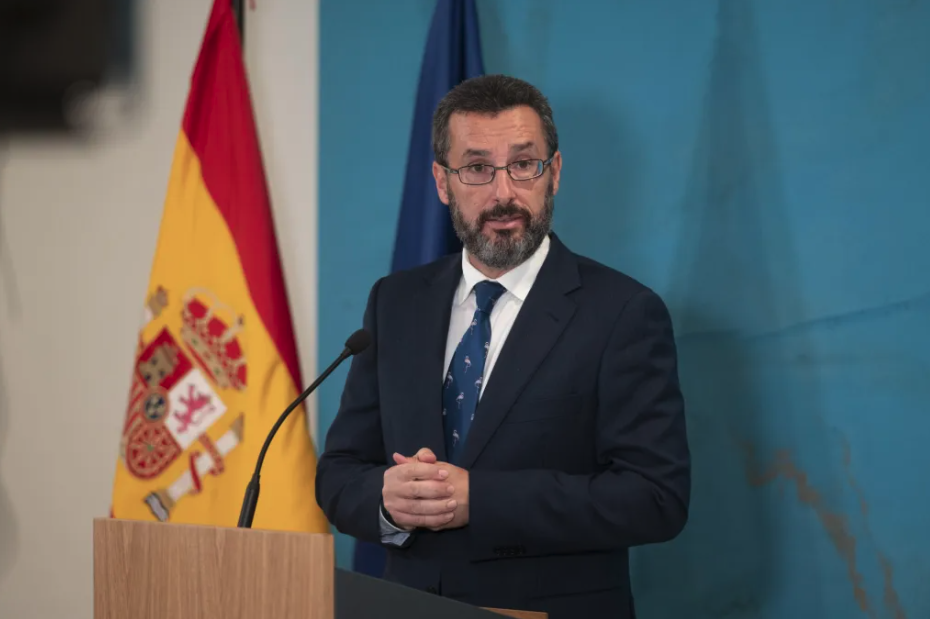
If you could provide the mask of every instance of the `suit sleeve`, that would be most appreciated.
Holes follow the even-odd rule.
[[[608,340],[599,371],[596,449],[601,472],[589,475],[573,475],[551,470],[504,471],[471,470],[469,526],[474,560],[517,555],[526,556],[608,550],[666,541],[678,535],[687,519],[690,496],[690,454],[687,442],[683,399],[678,380],[677,355],[671,319],[663,301],[648,288],[630,300],[619,317]]]
[[[353,357],[337,414],[328,432],[324,450],[318,461],[315,486],[316,500],[330,522],[341,532],[375,544],[381,541],[379,515],[384,473],[388,468],[384,446],[379,404],[377,368],[378,340],[376,310],[380,280],[372,287],[362,325],[371,334],[371,345],[363,352]]]

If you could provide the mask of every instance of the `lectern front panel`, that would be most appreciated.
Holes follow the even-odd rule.
[[[94,619],[318,619],[334,619],[334,553],[332,535],[296,533],[103,519],[94,520]]]

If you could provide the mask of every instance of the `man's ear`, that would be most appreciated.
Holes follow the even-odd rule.
[[[437,191],[440,201],[444,204],[449,205],[449,200],[448,175],[445,168],[438,163],[434,161],[432,165],[432,170],[436,185]]]
[[[562,168],[562,158],[560,150],[556,152],[553,156],[550,164],[552,176],[553,195],[557,194],[559,189],[561,168]]]

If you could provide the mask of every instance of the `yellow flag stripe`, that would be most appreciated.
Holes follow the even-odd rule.
[[[148,321],[141,330],[139,357],[114,489],[113,512],[114,517],[235,526],[242,498],[263,441],[279,414],[298,395],[288,368],[282,360],[252,301],[233,238],[203,181],[200,163],[183,130],[178,137],[168,193],[147,298]],[[261,496],[253,527],[324,532],[329,528],[314,499],[315,456],[306,427],[304,407],[294,410],[271,446],[263,468]],[[213,397],[206,405],[199,404],[204,394]]]

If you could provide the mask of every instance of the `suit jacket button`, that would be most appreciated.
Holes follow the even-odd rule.
[[[430,593],[434,594],[438,593],[438,589],[436,587],[432,586],[428,586],[426,589],[427,592]]]

